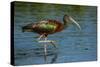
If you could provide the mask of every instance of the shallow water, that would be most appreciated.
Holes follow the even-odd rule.
[[[15,65],[19,65],[36,64],[54,63],[77,62],[84,61],[95,61],[97,58],[97,28],[96,30],[97,24],[97,18],[96,14],[97,10],[96,6],[82,6],[64,5],[56,5],[48,4],[30,3],[25,3],[17,2],[16,4],[15,2],[15,6],[14,23],[14,39],[15,61]],[[50,35],[48,37],[49,40],[53,40],[57,41],[56,44],[58,49],[55,49],[52,45],[48,44],[47,53],[47,58],[45,63],[44,54],[43,44],[37,43],[36,40],[38,36],[38,34],[31,32],[22,32],[22,27],[30,23],[39,22],[37,21],[48,19],[55,19],[60,21],[63,22],[62,19],[64,14],[66,14],[66,13],[72,16],[80,25],[82,29],[81,33],[80,31],[79,33],[78,28],[71,24],[68,25],[68,28],[65,29],[61,32]]]

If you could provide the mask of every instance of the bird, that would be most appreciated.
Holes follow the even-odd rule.
[[[49,42],[55,47],[56,47],[54,43],[54,41],[47,40],[48,35],[53,34],[59,32],[60,32],[68,27],[68,23],[69,23],[73,22],[78,28],[80,31],[81,29],[80,25],[70,16],[71,15],[65,14],[62,19],[63,21],[63,23],[57,20],[49,19],[36,22],[32,23],[29,24],[22,27],[22,31],[25,32],[32,32],[36,33],[40,35],[37,40],[39,41],[37,42]],[[46,56],[47,50],[47,45],[44,45],[44,50]],[[44,41],[41,41],[42,40]]]
[[[53,34],[61,31],[68,27],[68,23],[71,21],[76,24],[80,31],[81,29],[81,28],[79,24],[70,16],[66,14],[63,16],[63,23],[60,22],[60,21],[49,19],[36,22],[37,23],[32,23],[22,27],[22,31],[25,32],[31,32],[38,33],[40,35],[38,39],[39,40],[44,37],[45,39],[49,34]]]
[[[73,22],[75,25],[76,23],[76,25],[79,29],[80,31],[81,29],[81,28],[79,24],[70,16],[67,14],[66,13],[63,17],[63,23],[59,22],[61,21],[49,19],[36,22],[28,24],[28,25],[22,27],[22,31],[25,32],[31,32],[38,33],[40,35],[38,39],[39,40],[41,40],[43,37],[46,41],[47,40],[47,36],[51,34],[53,34],[61,31],[68,27],[68,23]]]

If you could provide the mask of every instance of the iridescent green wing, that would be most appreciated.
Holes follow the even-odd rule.
[[[40,25],[39,23],[39,28],[44,31],[51,32],[55,31],[56,27],[56,25],[52,23],[41,23]]]

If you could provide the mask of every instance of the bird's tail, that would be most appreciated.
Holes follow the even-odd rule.
[[[33,28],[32,28],[28,26],[24,26],[23,28],[22,26],[22,32],[33,32]]]

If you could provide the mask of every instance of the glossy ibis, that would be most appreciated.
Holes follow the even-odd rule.
[[[81,28],[79,24],[70,16],[68,15],[64,15],[63,20],[64,23],[60,23],[62,22],[55,20],[53,20],[49,19],[51,20],[46,20],[40,21],[36,23],[32,23],[27,25],[23,27],[22,26],[22,31],[25,32],[34,32],[40,34],[39,38],[37,39],[40,40],[42,39],[40,38],[45,38],[50,34],[51,34],[62,31],[63,29],[67,28],[67,26],[70,21],[76,24],[80,31],[81,29]]]
[[[60,23],[62,22],[55,20],[53,20],[49,19],[51,20],[46,20],[40,21],[36,23],[29,24],[23,27],[22,26],[23,33],[24,31],[29,32],[34,32],[40,34],[39,39],[38,37],[38,42],[47,42],[51,43],[54,47],[56,47],[54,43],[54,41],[48,40],[47,41],[47,37],[50,33],[51,34],[62,31],[64,29],[68,27],[68,25],[67,27],[68,23],[73,22],[75,25],[76,23],[76,25],[79,29],[80,31],[81,29],[81,28],[79,24],[70,16],[68,15],[64,15],[63,18],[63,23]],[[44,46],[45,56],[46,54],[46,49],[47,45],[44,45]]]

